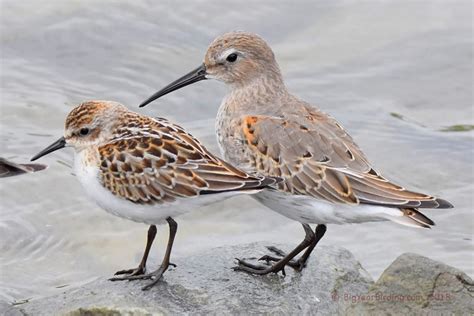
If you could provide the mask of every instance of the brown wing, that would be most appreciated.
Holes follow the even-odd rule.
[[[427,207],[434,208],[451,206],[448,202],[423,194],[412,192],[391,183],[374,170],[361,150],[339,124],[332,118],[321,112],[310,109],[303,115],[291,115],[284,118],[268,116],[243,116],[241,123],[242,138],[248,143],[250,149],[249,153],[250,161],[258,172],[266,175],[277,176],[285,179],[277,185],[279,189],[295,194],[308,195],[326,200],[331,202],[353,204],[364,203],[396,207]]]
[[[276,182],[270,178],[252,176],[229,165],[211,154],[193,137],[177,126],[163,120],[150,120],[148,130],[141,130],[140,134],[132,136],[129,132],[123,130],[123,134],[127,135],[99,148],[99,152],[102,163],[100,167],[100,175],[102,184],[114,194],[134,202],[151,204],[156,203],[171,202],[180,197],[193,197],[203,194],[209,194],[227,191],[257,189]]]

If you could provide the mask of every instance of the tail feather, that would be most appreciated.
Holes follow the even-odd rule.
[[[455,207],[451,204],[451,203],[446,200],[439,198],[437,198],[436,201],[437,202],[439,206],[436,208],[441,209],[447,209]]]
[[[389,207],[413,209],[414,208],[427,208],[440,209],[453,208],[452,204],[445,200],[434,197],[426,194],[414,192],[394,184],[390,182],[386,179],[380,176],[375,177],[370,175],[360,176],[353,176],[349,175],[349,181],[354,192],[361,204],[367,204],[384,206]]]
[[[255,179],[254,181],[248,181],[241,189],[241,190],[254,189],[262,189],[267,188],[282,181],[282,179],[278,177],[267,176],[263,176],[256,174],[252,174],[252,177],[256,178]]]
[[[402,209],[402,211],[404,214],[404,216],[406,216],[420,223],[425,225],[434,226],[435,224],[433,221],[423,214],[417,210],[415,209]]]
[[[48,167],[47,166],[42,164],[34,164],[36,163],[28,164],[18,164],[0,157],[0,178],[7,177],[15,176],[17,175],[39,171],[44,169]]]
[[[415,209],[400,209],[403,215],[399,216],[394,216],[390,218],[393,221],[406,226],[414,227],[431,228],[431,226],[435,226],[434,222],[422,213]]]
[[[244,193],[253,194],[263,190],[264,189],[272,189],[272,186],[282,181],[282,179],[278,177],[268,177],[257,175],[253,175],[245,181],[244,185],[239,188],[235,188],[218,190],[204,190],[200,191],[201,195],[237,191]]]
[[[266,178],[265,176],[261,182],[261,186],[264,187],[271,186],[278,183],[282,181],[284,179],[277,177],[267,176]]]

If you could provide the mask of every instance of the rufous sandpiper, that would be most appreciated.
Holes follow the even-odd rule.
[[[148,289],[155,285],[170,265],[170,257],[177,226],[173,218],[179,215],[220,200],[240,194],[250,194],[258,192],[264,187],[275,183],[275,178],[251,175],[234,167],[210,153],[199,141],[181,127],[161,118],[152,118],[132,112],[119,103],[107,101],[90,101],[81,104],[73,109],[66,118],[64,136],[34,156],[31,161],[64,147],[73,147],[75,151],[74,171],[87,194],[102,208],[108,212],[120,217],[150,225],[145,251],[138,268],[119,271],[115,274],[125,274],[125,276],[112,278],[113,281],[120,280],[153,279],[153,281],[142,289]],[[166,252],[161,266],[152,273],[144,273],[149,252],[157,231],[156,225],[168,221],[170,231]]]
[[[253,196],[276,212],[302,223],[306,234],[304,241],[283,258],[268,256],[263,257],[268,261],[277,261],[271,266],[257,265],[241,260],[236,269],[258,274],[282,271],[286,263],[298,270],[302,270],[310,254],[327,229],[326,224],[356,223],[389,220],[408,226],[429,228],[435,223],[420,212],[419,208],[452,208],[449,202],[429,195],[410,191],[387,180],[371,165],[365,155],[351,137],[335,119],[308,103],[292,95],[286,87],[272,49],[260,36],[246,32],[230,32],[216,38],[209,46],[202,65],[154,94],[139,106],[143,106],[168,93],[198,81],[211,78],[224,82],[231,90],[221,103],[216,122],[217,137],[224,159],[247,171],[284,178],[275,186],[278,190],[265,190]],[[271,250],[281,256],[285,254],[272,246]],[[305,249],[305,253],[296,261],[292,259]],[[309,224],[317,224],[316,231],[312,230]]]

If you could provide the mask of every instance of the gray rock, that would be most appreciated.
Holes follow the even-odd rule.
[[[71,289],[51,297],[38,299],[18,306],[17,310],[27,315],[118,315],[209,314],[213,315],[230,314],[299,314],[324,315],[341,313],[349,307],[350,302],[335,298],[333,293],[352,293],[356,295],[366,293],[373,282],[371,278],[349,251],[338,247],[318,246],[303,273],[296,273],[288,269],[286,278],[280,275],[254,276],[232,270],[234,257],[262,256],[266,250],[263,243],[217,248],[201,254],[174,260],[178,266],[165,274],[163,281],[149,291],[142,291],[141,287],[150,281],[118,282],[111,282],[103,278],[75,289]]]
[[[472,280],[463,272],[447,265],[416,254],[407,253],[400,256],[385,270],[376,283],[371,286],[367,294],[363,296],[353,298],[355,302],[345,311],[349,314],[394,315],[434,314],[439,315],[474,315],[474,285]]]

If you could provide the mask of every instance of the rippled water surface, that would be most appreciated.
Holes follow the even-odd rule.
[[[197,66],[202,60],[206,47],[216,35],[234,29],[254,31],[265,37],[274,49],[290,89],[338,118],[366,152],[376,167],[393,180],[412,189],[439,195],[456,205],[454,210],[435,210],[426,212],[438,225],[431,230],[411,229],[391,223],[377,223],[349,226],[330,226],[322,243],[339,245],[350,249],[375,278],[402,252],[416,252],[455,266],[473,275],[473,132],[441,132],[443,128],[456,124],[473,124],[472,6],[470,1],[308,1],[297,4],[287,1],[256,4],[250,1],[239,1],[236,7],[222,1],[187,1],[177,6],[174,1],[29,1],[1,0],[1,98],[0,102],[1,156],[22,163],[60,136],[66,114],[78,103],[87,99],[107,99],[119,101],[133,109],[158,88]],[[41,160],[51,168],[35,174],[0,179],[1,196],[0,239],[0,296],[9,302],[50,294],[135,265],[139,260],[144,244],[147,226],[120,219],[104,212],[86,198],[70,167],[73,152],[64,149]],[[270,211],[249,198],[236,198],[177,219],[180,225],[173,256],[183,256],[216,246],[263,240],[295,244],[304,236],[300,225]],[[167,117],[183,125],[216,152],[213,122],[219,104],[226,91],[221,83],[207,81],[172,94],[142,110],[147,114]],[[168,228],[159,228],[159,247],[155,247],[151,258],[154,263],[160,260]]]

